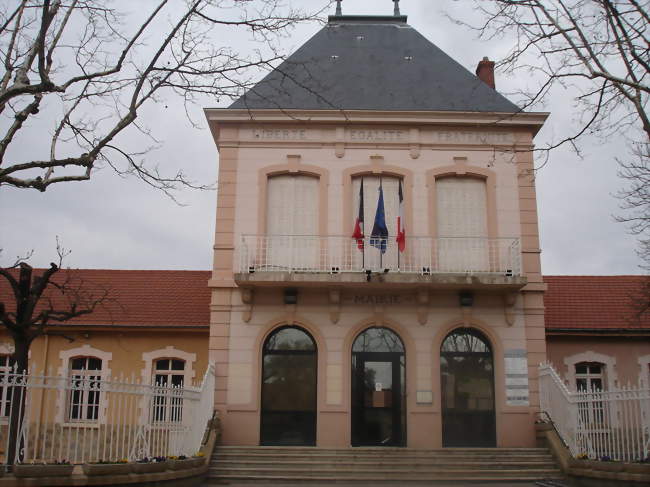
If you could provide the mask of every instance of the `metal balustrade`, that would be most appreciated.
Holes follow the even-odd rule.
[[[82,378],[19,372],[15,371],[0,373],[0,390],[2,398],[0,416],[0,445],[5,448],[1,463],[11,463],[7,455],[10,438],[17,438],[18,447],[14,461],[24,463],[62,461],[77,463],[104,461],[137,460],[145,457],[179,455],[191,456],[198,451],[209,420],[213,414],[215,378],[214,365],[210,364],[201,383],[194,386],[150,385],[140,383],[136,380],[114,379],[98,375]],[[22,420],[12,425],[10,418],[16,410]]]
[[[541,410],[552,420],[558,433],[569,449],[574,457],[584,455],[592,459],[606,459],[626,461],[636,461],[647,458],[650,454],[650,389],[639,386],[630,386],[605,390],[598,390],[574,392],[568,389],[551,365],[543,363],[540,367],[539,381]]]
[[[473,238],[461,237],[451,238],[407,237],[405,252],[400,252],[394,237],[387,239],[375,239],[368,237],[359,242],[348,236],[249,235],[243,235],[238,249],[240,273],[260,272],[325,273],[377,271],[385,271],[430,275],[440,273],[486,274],[490,273],[518,277],[521,273],[521,259],[520,242],[518,238]],[[380,247],[385,247],[385,252],[380,252]]]

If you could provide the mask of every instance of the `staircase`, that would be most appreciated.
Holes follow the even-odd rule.
[[[535,485],[536,481],[562,480],[562,475],[547,449],[537,448],[498,449],[492,448],[463,448],[428,450],[418,450],[403,448],[368,448],[330,449],[295,447],[218,447],[212,457],[208,480],[212,484],[237,484],[254,483],[272,485],[290,484],[301,485],[336,484],[431,485],[438,486],[460,484],[483,485],[489,482],[499,486],[512,485]]]

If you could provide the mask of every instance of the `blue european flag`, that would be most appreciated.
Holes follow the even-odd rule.
[[[383,255],[386,251],[388,235],[388,231],[385,220],[385,214],[383,192],[383,188],[380,183],[379,192],[379,196],[377,206],[377,208],[369,244],[379,249]]]

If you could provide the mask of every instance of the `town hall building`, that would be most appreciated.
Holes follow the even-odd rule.
[[[535,444],[533,424],[538,407],[537,366],[546,359],[542,281],[532,152],[533,140],[548,114],[524,112],[494,89],[494,63],[486,59],[479,62],[476,77],[417,32],[397,10],[394,16],[347,16],[338,11],[318,33],[228,108],[204,110],[219,152],[219,188],[211,290],[209,356],[217,372],[216,406],[222,416],[224,445],[398,446],[429,448],[456,446],[526,447]]]

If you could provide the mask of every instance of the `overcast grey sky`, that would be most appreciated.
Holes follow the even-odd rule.
[[[33,249],[32,265],[45,266],[54,258],[56,235],[71,252],[65,263],[68,267],[132,269],[210,269],[214,227],[216,195],[214,191],[183,190],[178,196],[185,206],[178,206],[163,194],[132,178],[123,179],[108,169],[101,169],[89,182],[56,184],[44,193],[3,187],[0,191],[0,263],[7,266],[16,256]],[[585,157],[581,159],[565,148],[553,153],[550,162],[538,172],[537,185],[544,274],[624,274],[639,273],[634,240],[622,224],[614,222],[613,215],[621,213],[614,195],[621,187],[614,158],[625,151],[621,140],[585,140],[582,145]],[[202,129],[193,128],[186,120],[182,104],[174,99],[145,109],[142,118],[165,145],[146,156],[166,167],[181,167],[195,180],[204,183],[216,180],[218,156],[213,140],[202,119],[202,107],[227,106],[231,101],[206,98],[192,109],[193,118],[202,121]],[[482,56],[497,58],[508,50],[507,42],[486,43],[476,40],[473,33],[447,19],[443,13],[470,20],[474,14],[469,8],[469,2],[445,0],[401,0],[402,13],[409,16],[409,24],[472,72]],[[552,112],[549,120],[537,139],[538,143],[566,133],[571,125],[571,100],[566,94],[558,93],[548,105],[537,110]],[[392,0],[344,0],[344,14],[392,14]],[[282,43],[285,54],[295,50],[322,26],[312,23],[296,27]],[[497,74],[497,89],[505,93],[531,80],[509,79]],[[321,0],[293,0],[296,6],[315,8],[327,2]],[[247,35],[227,41],[244,50],[250,48]]]

